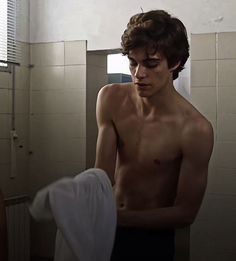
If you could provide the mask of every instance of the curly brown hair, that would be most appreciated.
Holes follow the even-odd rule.
[[[152,10],[145,13],[139,13],[131,17],[123,34],[121,38],[122,53],[125,55],[128,55],[130,50],[135,48],[142,47],[146,48],[147,54],[153,54],[159,51],[167,60],[169,68],[174,67],[179,61],[179,65],[173,72],[173,79],[178,78],[179,72],[183,69],[186,62],[189,56],[189,46],[186,29],[183,23],[177,18],[173,17],[164,10]]]

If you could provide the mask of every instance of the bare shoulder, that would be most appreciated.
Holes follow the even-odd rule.
[[[199,112],[194,108],[193,108],[191,113],[186,119],[183,127],[182,134],[182,143],[184,152],[189,154],[194,155],[200,159],[201,159],[201,157],[204,159],[209,160],[210,157],[212,152],[214,140],[214,134],[212,125],[209,120],[208,120]]]
[[[183,117],[182,126],[182,136],[187,139],[190,139],[200,137],[213,138],[213,129],[212,125],[209,120],[194,107],[189,101],[182,97],[182,96],[178,95],[178,103],[180,106],[182,113]]]
[[[129,83],[123,83],[125,84],[119,83],[116,83],[112,84],[108,84],[102,87],[99,92],[98,94],[98,98],[101,99],[105,99],[109,98],[110,99],[114,102],[114,100],[116,100],[122,98],[126,95],[129,90],[131,85],[133,84]]]
[[[131,88],[129,88],[133,85],[130,83],[121,84],[115,83],[117,84],[108,84],[101,88],[98,94],[97,102],[103,104],[103,106],[109,106],[111,110],[112,108],[116,109],[116,106],[121,106],[126,96],[127,97],[129,95]]]
[[[101,88],[98,94],[97,101],[97,117],[99,118],[102,116],[110,119],[114,119],[114,115],[116,114],[117,109],[121,107],[122,106],[125,99],[129,94],[129,90],[130,90],[131,85],[130,83],[128,84],[108,84]]]
[[[213,135],[213,129],[212,125],[209,120],[206,119],[201,113],[194,111],[186,120],[184,125],[183,132],[184,135],[190,138],[193,137],[199,136],[200,135],[202,137],[212,137]]]

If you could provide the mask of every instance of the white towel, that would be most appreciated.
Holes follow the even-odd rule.
[[[61,179],[41,190],[37,194],[30,208],[31,215],[37,220],[54,218],[58,229],[56,240],[55,253],[54,261],[109,261],[111,254],[115,236],[117,212],[116,211],[116,206],[111,183],[107,175],[103,170],[93,168],[85,171],[79,174],[74,178],[65,178]]]

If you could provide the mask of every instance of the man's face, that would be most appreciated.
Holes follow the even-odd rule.
[[[158,52],[154,54],[147,54],[146,49],[144,48],[135,48],[129,52],[128,57],[130,65],[130,70],[132,77],[134,83],[139,95],[143,97],[148,97],[152,96],[157,93],[172,86],[173,82],[172,70],[168,67],[168,64],[166,58]]]

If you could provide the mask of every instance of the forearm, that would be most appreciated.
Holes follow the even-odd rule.
[[[104,170],[108,176],[110,180],[112,185],[114,185],[114,169],[116,169],[112,166],[110,166],[112,167],[108,166],[108,164],[101,164],[100,162],[96,162],[94,166],[96,168],[98,168]]]
[[[118,225],[122,226],[152,229],[170,229],[188,226],[193,222],[192,216],[185,210],[178,206],[174,206],[172,207],[168,207],[148,210],[140,211],[134,211],[118,209]]]

